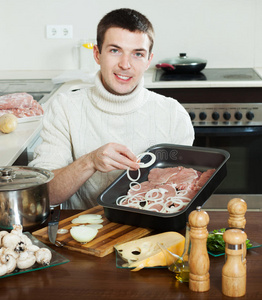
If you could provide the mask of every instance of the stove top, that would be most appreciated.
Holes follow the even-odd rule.
[[[155,75],[155,82],[164,81],[255,81],[262,80],[262,78],[256,73],[254,69],[250,68],[223,68],[209,69],[207,68],[198,73],[188,74],[177,74],[159,69],[156,70]]]

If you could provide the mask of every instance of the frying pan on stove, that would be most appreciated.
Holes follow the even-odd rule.
[[[180,53],[178,57],[168,59],[160,61],[157,65],[156,63],[156,68],[160,68],[165,71],[175,73],[181,73],[179,74],[186,73],[197,73],[204,69],[206,67],[207,61],[207,60],[199,58],[196,58],[188,57],[186,53]]]

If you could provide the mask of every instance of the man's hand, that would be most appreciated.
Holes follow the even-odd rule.
[[[137,170],[140,165],[136,162],[137,158],[126,146],[115,143],[109,143],[99,148],[88,154],[84,155],[69,165],[61,169],[53,170],[55,176],[53,180],[49,182],[49,192],[50,204],[58,204],[63,202],[73,195],[96,171],[107,172],[118,169],[124,170],[129,168],[132,170]]]
[[[94,169],[103,172],[107,172],[118,169],[123,170],[130,168],[132,170],[136,170],[139,168],[139,164],[137,162],[137,157],[125,146],[120,144],[114,143],[109,143],[95,150],[89,154],[91,160],[93,164]]]

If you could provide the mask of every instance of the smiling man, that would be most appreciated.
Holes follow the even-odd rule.
[[[149,91],[145,89],[143,75],[150,65],[153,55],[154,31],[152,25],[146,17],[137,11],[129,9],[118,9],[109,13],[102,18],[97,27],[97,44],[94,48],[94,58],[100,66],[100,70],[96,75],[94,85],[77,91],[58,95],[49,106],[43,118],[43,129],[41,135],[43,142],[36,148],[34,160],[29,165],[53,170],[55,177],[49,184],[50,203],[54,205],[62,203],[62,208],[85,209],[97,205],[96,198],[123,170],[130,169],[135,170],[139,168],[136,156],[151,146],[161,143],[168,143],[186,145],[192,145],[194,137],[193,125],[186,111],[175,99],[165,97]]]
[[[144,73],[148,68],[152,59],[153,54],[149,52],[150,45],[150,41],[147,34],[138,31],[132,32],[126,29],[112,27],[106,31],[103,43],[100,51],[97,45],[94,50],[94,56],[97,63],[101,65],[102,82],[105,88],[110,92],[117,95],[129,94],[133,91],[141,80]]]

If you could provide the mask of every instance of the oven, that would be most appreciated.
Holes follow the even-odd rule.
[[[215,192],[203,206],[207,209],[226,209],[228,201],[233,198],[243,198],[247,203],[249,210],[262,210],[262,157],[262,80],[254,70],[249,68],[245,69],[207,69],[197,74],[187,74],[183,75],[179,74],[166,73],[161,70],[156,70],[155,77],[155,81],[190,80],[202,80],[206,81],[205,87],[174,88],[169,85],[169,88],[149,88],[152,90],[163,95],[177,99],[185,108],[190,115],[195,132],[195,137],[194,146],[206,147],[224,149],[230,153],[230,158],[227,163],[227,176]],[[261,81],[261,86],[258,85],[246,84],[246,81]],[[221,87],[216,87],[215,81],[224,82]],[[232,84],[236,80],[238,84]],[[209,86],[208,82],[214,82]]]

